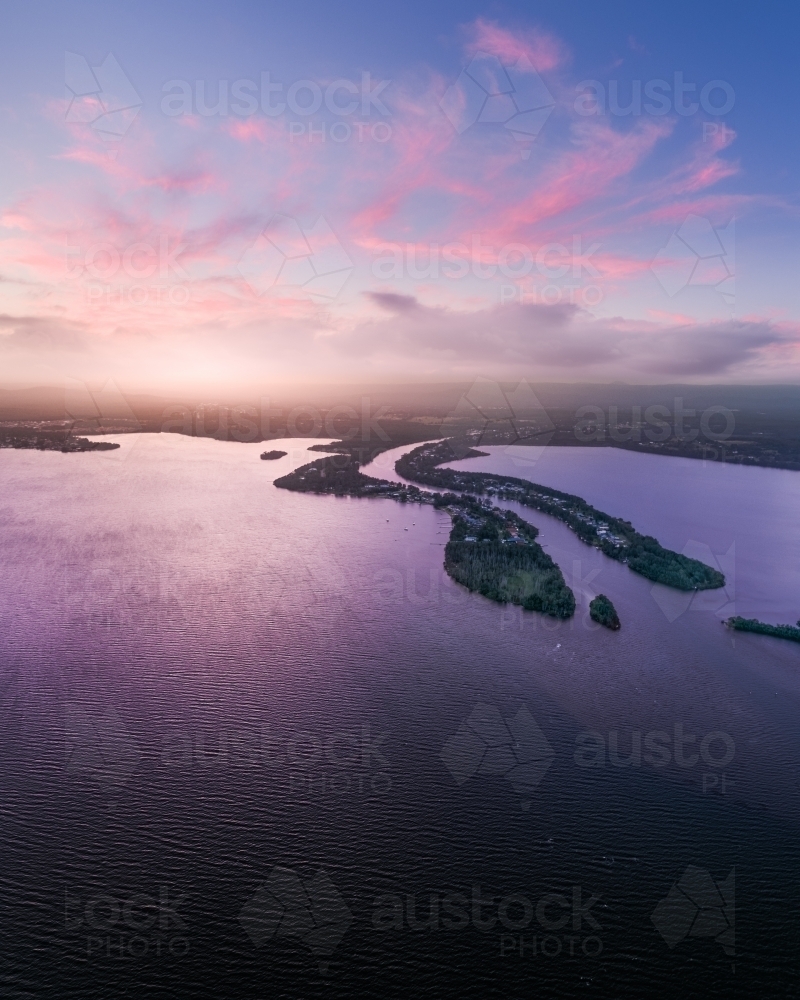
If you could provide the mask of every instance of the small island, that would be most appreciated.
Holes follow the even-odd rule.
[[[287,452],[279,450],[264,451],[260,456],[261,460],[276,460],[286,456]]]
[[[728,619],[723,623],[728,627],[735,630],[760,634],[787,639],[791,641],[800,642],[800,620],[796,626],[786,625],[771,625],[755,619],[747,619],[740,616],[735,616]]]
[[[591,619],[607,628],[614,630],[620,629],[621,625],[620,621],[614,606],[610,599],[601,593],[591,601],[589,607],[590,615]]]

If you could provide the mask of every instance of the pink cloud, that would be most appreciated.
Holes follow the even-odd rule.
[[[484,52],[495,56],[507,65],[515,63],[521,58],[527,58],[540,73],[560,67],[567,59],[567,51],[562,42],[554,36],[542,31],[529,29],[518,33],[513,33],[497,24],[480,17],[467,27],[468,41],[465,48],[469,56]]]
[[[631,359],[631,372],[667,373],[670,349],[686,352],[690,328],[699,332],[693,372],[726,373],[797,353],[791,330],[754,316],[742,326],[703,325],[682,314],[650,310],[651,321],[598,320],[570,306],[498,310],[496,287],[424,278],[393,291],[418,293],[401,309],[402,298],[366,299],[354,292],[376,286],[368,256],[385,241],[418,252],[423,268],[432,244],[463,243],[471,256],[475,236],[492,264],[502,246],[519,242],[534,253],[548,243],[602,245],[590,258],[607,289],[632,298],[642,286],[652,255],[691,212],[721,223],[745,209],[777,202],[733,188],[740,167],[726,152],[734,137],[730,130],[687,145],[678,119],[576,118],[568,101],[561,101],[523,162],[519,144],[499,125],[478,124],[459,135],[444,116],[438,102],[448,84],[431,73],[396,83],[387,142],[377,142],[355,129],[346,143],[291,137],[282,118],[139,120],[111,155],[97,136],[52,118],[52,124],[69,137],[62,153],[51,161],[52,176],[8,197],[0,213],[0,275],[20,314],[36,311],[41,330],[81,332],[81,350],[101,350],[101,342],[161,344],[178,353],[261,351],[266,343],[276,356],[375,361],[408,358],[410,364],[467,366],[521,358],[535,370],[571,372],[577,358],[587,358],[586,374],[611,372],[614,356]],[[237,262],[275,212],[312,223],[322,214],[357,265],[346,292],[334,303],[299,302],[289,295],[256,295],[237,270]],[[187,276],[148,284],[118,270],[102,283],[113,290],[98,297],[93,284],[68,270],[69,247],[79,247],[78,264],[89,248],[106,243],[121,257],[136,243],[159,248],[163,238],[169,248],[185,243],[179,259]],[[543,71],[563,67],[568,53],[560,41],[542,32],[515,32],[480,18],[469,27],[468,52],[491,52],[507,65],[525,57]],[[141,302],[128,294],[135,285],[146,284]],[[169,299],[173,283],[186,290]],[[542,335],[539,354],[529,345]]]
[[[250,117],[243,119],[229,119],[226,126],[229,135],[241,142],[249,142],[254,140],[265,144],[270,134],[270,121],[263,117]]]
[[[606,195],[615,183],[629,176],[652,151],[658,141],[670,132],[668,123],[646,120],[627,132],[617,132],[603,121],[590,124],[582,123],[574,128],[575,141],[572,148],[556,156],[537,179],[527,194],[487,213],[487,237],[498,244],[527,241],[542,223],[550,222]]]

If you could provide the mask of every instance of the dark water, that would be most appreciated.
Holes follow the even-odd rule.
[[[453,586],[440,567],[450,519],[428,507],[293,494],[272,488],[272,479],[308,460],[307,441],[286,443],[287,459],[259,462],[260,446],[142,435],[107,456],[0,451],[0,614],[2,954],[0,996],[65,998],[447,996],[470,997],[749,997],[797,995],[800,649],[791,643],[727,632],[719,617],[736,612],[792,622],[798,615],[798,476],[607,451],[552,450],[532,466],[505,452],[470,464],[570,489],[677,548],[706,545],[731,580],[725,594],[679,599],[583,546],[562,524],[524,510],[583,601],[574,620],[562,624],[496,605]],[[586,619],[586,600],[600,590],[612,597],[624,624],[619,634],[600,630]]]

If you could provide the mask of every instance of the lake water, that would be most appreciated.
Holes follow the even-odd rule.
[[[499,448],[463,467],[522,476],[578,495],[674,548],[716,561],[729,578],[726,591],[684,596],[656,586],[579,542],[562,523],[521,507],[580,599],[578,614],[567,623],[496,605],[451,583],[441,567],[450,518],[429,507],[288,493],[271,481],[311,459],[308,439],[273,443],[289,456],[261,463],[262,446],[160,435],[130,435],[117,452],[76,455],[0,450],[0,679],[2,986],[9,997],[320,997],[450,995],[464,997],[786,996],[797,992],[800,646],[728,631],[720,618],[734,613],[793,623],[800,615],[800,475],[576,447],[518,454]],[[587,599],[599,591],[612,597],[624,625],[618,634],[599,629],[586,618]],[[390,454],[366,471],[388,477]]]

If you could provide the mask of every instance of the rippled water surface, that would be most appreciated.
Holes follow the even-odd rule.
[[[781,622],[800,618],[798,475],[591,449],[550,449],[541,457],[498,450],[463,467],[523,476],[579,495],[671,546],[716,561],[729,580],[724,591],[685,596],[653,585],[580,543],[561,523],[521,507],[580,599],[574,620],[558,623],[468,594],[448,580],[441,566],[450,518],[429,507],[288,493],[271,481],[310,459],[307,440],[275,443],[290,453],[276,462],[259,462],[262,446],[144,434],[124,437],[119,452],[71,455],[0,451],[0,679],[2,988],[9,997],[323,997],[440,995],[466,997],[792,996],[797,991],[800,647],[785,641],[730,633],[720,620],[733,612]],[[586,601],[600,590],[613,599],[624,625],[616,634],[588,621]],[[368,471],[387,476],[392,453]]]

